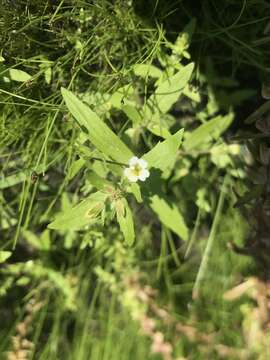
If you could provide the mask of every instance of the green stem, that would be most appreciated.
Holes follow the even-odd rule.
[[[104,162],[111,164],[122,166],[127,167],[128,165],[126,164],[114,161],[102,159],[101,158],[91,157],[91,160],[94,160]]]
[[[229,175],[226,175],[223,182],[217,207],[211,230],[209,236],[203,256],[197,276],[195,282],[193,289],[193,299],[194,299],[198,298],[201,288],[209,263],[210,257],[214,242],[215,237],[218,227],[223,207],[226,192],[226,188],[229,181]]]

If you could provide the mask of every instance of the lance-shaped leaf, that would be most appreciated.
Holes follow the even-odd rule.
[[[151,150],[143,156],[143,159],[147,161],[149,168],[153,167],[162,171],[164,171],[168,168],[171,168],[174,164],[176,159],[177,153],[182,141],[184,130],[183,128],[173,135],[172,135],[165,140],[159,143]]]
[[[232,113],[225,116],[218,116],[212,119],[201,125],[191,133],[183,143],[183,147],[184,147],[186,151],[190,151],[210,142],[212,140],[217,140],[222,133],[228,128],[233,120],[234,116]]]
[[[147,101],[146,106],[146,115],[151,118],[151,109],[157,108],[161,113],[165,113],[169,111],[172,105],[176,102],[190,79],[192,72],[194,68],[194,63],[191,63],[184,67],[178,72],[172,76],[171,76],[161,83]]]
[[[105,202],[108,196],[108,195],[103,192],[99,191],[92,194],[86,199],[79,203],[78,205],[58,214],[53,222],[48,225],[48,228],[52,229],[63,230],[78,230],[85,226],[97,221],[98,217],[104,208],[105,206]]]
[[[62,88],[61,91],[66,104],[69,110],[74,117],[82,128],[86,129],[89,139],[96,148],[104,154],[109,157],[116,161],[123,163],[127,163],[132,156],[133,155],[131,151],[110,128],[87,106],[82,102],[71,92],[64,88]]]
[[[184,219],[176,205],[170,203],[163,198],[161,198],[157,195],[155,195],[150,198],[149,204],[152,209],[158,216],[161,222],[167,227],[174,232],[185,241],[188,239],[188,229],[185,223]]]
[[[133,123],[135,125],[140,124],[142,122],[142,118],[139,112],[134,106],[130,105],[125,105],[121,107],[123,111],[127,116]]]
[[[115,207],[116,205],[116,214],[118,223],[123,234],[125,239],[125,241],[130,247],[134,242],[135,238],[134,225],[133,220],[132,213],[126,200],[125,198],[117,200]]]
[[[0,263],[2,263],[6,261],[12,254],[12,252],[8,251],[0,251]]]

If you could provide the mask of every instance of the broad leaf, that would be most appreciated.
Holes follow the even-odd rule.
[[[153,167],[164,171],[168,168],[170,168],[174,165],[179,147],[182,141],[184,130],[182,129],[173,135],[172,135],[162,142],[160,142],[151,150],[142,157],[148,162],[149,168]]]
[[[131,151],[119,138],[91,109],[82,102],[73,94],[69,91],[62,87],[61,91],[66,104],[69,110],[74,117],[82,128],[87,130],[89,139],[95,147],[109,157],[119,162],[126,163],[133,155]]]
[[[78,205],[58,214],[53,222],[48,225],[48,228],[52,229],[63,230],[77,230],[82,228],[87,225],[97,221],[97,218],[105,207],[105,202],[108,196],[109,195],[102,192],[97,192],[92,194],[86,199],[79,203]]]
[[[185,241],[188,239],[188,229],[182,216],[175,204],[168,203],[165,199],[161,198],[157,195],[155,195],[150,198],[150,206],[152,209],[158,216],[161,222],[167,227],[174,232]]]
[[[232,113],[225,116],[218,116],[212,119],[201,125],[191,133],[183,143],[183,146],[187,152],[197,148],[206,143],[208,143],[212,140],[217,140],[220,136],[230,125],[233,120],[233,115]]]

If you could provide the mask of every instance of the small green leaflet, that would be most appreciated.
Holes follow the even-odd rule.
[[[150,198],[150,202],[149,204],[152,209],[158,216],[161,222],[167,227],[174,232],[185,241],[188,239],[188,229],[182,216],[175,204],[172,204],[157,195],[155,195]]]
[[[53,222],[48,225],[48,228],[52,229],[63,230],[79,230],[85,226],[97,221],[97,218],[105,207],[105,202],[109,194],[99,191],[92,194],[86,199],[81,202],[74,207],[70,208],[65,211],[58,214]]]
[[[47,84],[50,84],[51,83],[52,75],[52,71],[51,67],[47,67],[46,69],[45,67],[44,74],[45,80]]]
[[[11,175],[5,176],[0,176],[0,190],[3,189],[14,186],[14,185],[18,184],[27,180],[31,181],[31,177],[32,171],[30,170],[24,170],[26,171],[15,172],[17,173]],[[43,165],[39,165],[36,169],[35,171],[38,175],[42,173],[47,170],[45,169]]]
[[[49,251],[51,247],[51,245],[50,234],[48,229],[44,230],[41,235],[37,235],[30,231],[26,230],[23,231],[23,235],[27,243],[28,243],[33,247],[36,249],[43,251]]]
[[[82,158],[79,159],[74,161],[71,166],[69,171],[69,175],[68,177],[70,181],[73,177],[75,177],[85,164],[85,160]]]
[[[217,140],[222,133],[228,128],[233,120],[234,116],[232,113],[225,116],[218,116],[212,119],[201,125],[196,129],[184,140],[183,145],[186,151],[190,151],[199,147],[202,145],[206,144],[213,140]]]
[[[165,113],[169,111],[171,107],[178,99],[182,92],[182,91],[187,84],[190,79],[192,72],[194,68],[194,63],[191,63],[184,67],[178,72],[161,83],[157,88],[154,94],[150,96],[151,97],[147,100],[146,107],[146,115],[151,116],[151,108],[157,108],[161,113]]]
[[[133,193],[133,194],[135,198],[138,203],[142,203],[143,201],[142,197],[141,192],[140,186],[136,183],[131,183],[128,189],[127,190],[128,192]]]
[[[177,153],[182,141],[184,130],[183,128],[173,135],[172,135],[162,142],[160,142],[151,150],[143,156],[143,159],[147,161],[149,168],[153,167],[162,170],[160,171],[164,171],[168,168],[171,168],[174,164],[176,159]]]
[[[189,59],[190,57],[186,50],[189,48],[191,41],[193,35],[195,30],[196,24],[196,19],[192,18],[189,23],[185,26],[184,30],[180,33],[175,42],[175,44],[169,44],[173,51],[173,54],[176,54],[180,56],[184,55],[183,56]]]
[[[25,72],[21,70],[15,69],[10,69],[9,71],[9,75],[10,79],[19,82],[24,82],[29,81],[32,77],[32,76]]]
[[[0,177],[0,189],[4,189],[10,187],[11,187],[24,181],[27,179],[27,173],[22,171],[12,175],[10,175],[6,177]]]
[[[134,225],[133,220],[132,213],[126,200],[125,198],[118,200],[116,203],[116,214],[118,223],[123,234],[127,245],[132,246],[134,242],[135,238]]]
[[[126,85],[116,90],[111,96],[108,100],[107,104],[111,104],[112,106],[116,108],[121,109],[123,105],[123,100],[125,104],[126,103],[130,103],[129,97],[133,95],[134,93],[134,88],[129,84]]]
[[[8,251],[0,251],[0,263],[2,263],[6,261],[12,254],[12,252]]]
[[[127,163],[128,161],[133,155],[131,151],[119,138],[91,109],[82,102],[71,92],[64,88],[61,88],[62,95],[69,110],[74,117],[82,128],[87,130],[88,135],[89,139],[96,148],[104,154],[116,161],[124,163]]]
[[[166,126],[163,125],[161,120],[159,116],[159,119],[156,123],[155,120],[148,123],[147,125],[147,129],[153,133],[155,135],[166,139],[168,137],[171,135]],[[154,116],[153,117],[154,119]]]
[[[99,190],[101,190],[105,188],[106,187],[104,186],[111,187],[111,183],[109,181],[104,178],[100,176],[94,171],[90,171],[86,173],[86,178],[89,182],[91,185]]]
[[[159,78],[162,76],[162,72],[160,69],[153,65],[149,64],[135,64],[133,68],[134,74],[143,78],[151,77],[155,78]]]
[[[123,111],[126,115],[133,123],[135,125],[140,124],[142,122],[142,118],[139,112],[134,106],[130,105],[125,105],[121,107]]]

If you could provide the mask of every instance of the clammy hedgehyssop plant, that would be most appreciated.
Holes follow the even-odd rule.
[[[231,251],[236,248],[240,254],[250,228],[241,213],[241,196],[246,199],[249,193],[244,164],[251,160],[244,146],[236,140],[230,141],[237,114],[256,93],[252,88],[242,88],[237,81],[223,72],[222,54],[201,57],[204,29],[188,15],[179,34],[165,27],[166,22],[177,9],[167,2],[157,1],[152,10],[160,14],[164,26],[139,16],[141,2],[119,0],[112,2],[99,0],[91,3],[62,1],[57,6],[35,2],[26,4],[4,1],[6,30],[0,36],[7,42],[0,52],[0,167],[0,227],[1,235],[0,264],[0,320],[3,325],[0,330],[0,358],[30,360],[107,360],[262,359],[269,359],[267,303],[269,295],[268,284],[254,277],[248,278],[255,266],[251,259]],[[207,44],[216,37],[231,42],[241,17],[232,18],[231,26],[214,29],[206,37]],[[251,49],[239,41],[240,47],[236,63]],[[192,13],[188,7],[181,8],[184,15]],[[0,13],[0,26],[4,17]]]

